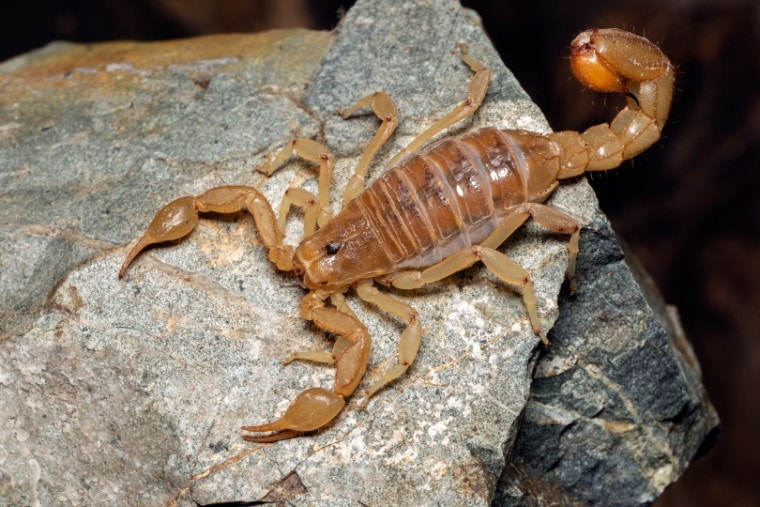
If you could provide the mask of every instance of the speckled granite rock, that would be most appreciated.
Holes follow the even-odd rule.
[[[410,374],[374,398],[365,413],[352,401],[335,424],[319,434],[270,445],[249,445],[240,439],[239,426],[273,420],[303,388],[332,385],[332,370],[302,363],[282,368],[278,362],[292,351],[327,345],[322,335],[296,317],[302,291],[293,278],[273,270],[247,216],[205,222],[185,242],[143,254],[121,282],[115,275],[131,241],[142,232],[154,213],[168,200],[223,184],[255,184],[275,203],[293,182],[313,188],[314,170],[297,162],[268,179],[253,170],[269,153],[296,135],[325,141],[339,159],[334,190],[337,195],[378,123],[370,116],[343,121],[336,113],[362,96],[383,88],[395,98],[403,119],[397,136],[379,155],[380,163],[463,97],[470,74],[455,52],[459,42],[494,69],[494,81],[482,111],[454,131],[485,125],[547,131],[543,117],[500,62],[473,13],[448,0],[424,2],[363,1],[350,11],[336,33],[295,31],[141,44],[127,42],[84,46],[58,43],[0,65],[0,238],[0,316],[0,503],[15,505],[191,505],[227,502],[284,501],[302,505],[410,504],[484,505],[521,495],[508,465],[540,348],[529,327],[520,298],[478,267],[422,290],[397,294],[420,310],[427,338]],[[503,247],[534,275],[541,314],[547,329],[558,315],[557,299],[565,264],[565,240],[531,225]],[[585,250],[612,236],[598,216],[593,194],[583,180],[562,187],[552,201],[602,233],[582,236]],[[616,306],[624,318],[609,324],[634,335],[597,354],[613,363],[616,356],[651,358],[650,346],[681,368],[662,333],[657,343],[638,338],[634,306]],[[402,324],[351,298],[350,303],[372,331],[375,346],[368,379],[393,355]],[[547,467],[531,462],[532,436],[553,432],[540,411],[563,401],[560,390],[528,404],[519,453],[523,469],[560,474],[562,466]],[[710,411],[697,402],[698,376],[693,369],[656,410],[655,429],[664,416],[692,422]],[[554,334],[555,345],[539,370],[540,386],[551,383],[560,356],[561,372],[588,371],[565,366],[585,359],[563,356],[585,333]],[[582,383],[597,394],[595,409],[625,422],[628,398],[607,396],[610,384]],[[642,484],[663,465],[637,462],[638,469],[592,482],[613,494],[620,476]],[[672,469],[655,477],[656,487],[638,486],[650,496],[680,472],[692,448],[673,448]],[[582,265],[581,292],[567,304],[598,296]],[[663,373],[636,366],[638,384]],[[296,242],[299,224],[296,216],[288,229]],[[601,463],[615,448],[601,448],[597,456]],[[597,428],[606,419],[583,413]],[[689,442],[700,441],[696,422]]]

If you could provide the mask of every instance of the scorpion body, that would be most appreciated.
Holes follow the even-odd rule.
[[[484,129],[458,136],[446,138],[407,158],[378,177],[365,191],[347,204],[341,214],[326,225],[322,234],[327,237],[335,237],[348,227],[346,221],[361,222],[360,230],[366,231],[367,246],[363,245],[364,264],[369,269],[358,278],[374,278],[403,269],[428,267],[469,246],[480,244],[513,209],[515,205],[526,202],[544,202],[555,187],[560,153],[556,145],[534,142],[545,138],[521,131],[504,132],[494,128]],[[550,174],[555,183],[547,187],[544,181],[534,181],[545,173]],[[547,171],[530,171],[538,162],[548,166]],[[375,249],[366,248],[370,245],[378,245]],[[306,281],[307,286],[316,284]]]
[[[567,273],[572,291],[580,228],[578,220],[544,203],[562,180],[587,172],[614,168],[656,142],[667,118],[673,90],[674,70],[666,56],[649,40],[615,28],[582,32],[571,44],[571,67],[580,81],[596,91],[626,93],[629,102],[609,124],[595,125],[582,133],[566,131],[546,135],[520,130],[483,129],[439,141],[420,150],[431,137],[476,111],[483,100],[490,80],[490,71],[465,52],[462,60],[475,72],[465,100],[416,138],[389,163],[390,168],[364,189],[364,182],[371,159],[396,128],[398,117],[394,102],[382,91],[361,99],[343,115],[371,106],[382,123],[363,155],[344,193],[346,204],[337,216],[331,218],[329,189],[334,158],[321,143],[299,138],[286,145],[262,171],[269,174],[288,160],[292,153],[320,164],[318,195],[313,195],[300,188],[290,188],[282,199],[278,221],[270,204],[254,186],[228,186],[211,189],[201,195],[178,198],[163,208],[128,254],[119,273],[120,278],[137,255],[148,245],[181,238],[193,231],[201,212],[233,213],[247,208],[276,268],[295,272],[308,292],[301,303],[300,316],[338,337],[331,351],[294,352],[285,362],[303,360],[336,365],[336,379],[332,390],[314,387],[299,394],[281,418],[269,424],[243,427],[245,431],[268,434],[243,436],[248,441],[269,442],[313,431],[330,423],[345,407],[345,399],[357,389],[366,369],[372,342],[368,331],[345,303],[344,294],[351,288],[360,298],[408,322],[399,341],[398,360],[368,388],[363,403],[383,387],[402,375],[415,360],[422,336],[419,314],[412,307],[375,287],[374,282],[400,289],[419,288],[480,262],[505,283],[520,287],[530,323],[537,335],[547,344],[538,316],[530,273],[496,249],[529,218],[555,232],[570,235]],[[284,223],[290,207],[305,206],[304,239],[297,247],[284,244]]]

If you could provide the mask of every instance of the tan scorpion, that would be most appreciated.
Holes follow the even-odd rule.
[[[293,155],[319,163],[318,196],[293,186],[285,192],[277,219],[271,205],[257,189],[249,186],[221,186],[199,195],[178,198],[161,209],[125,259],[118,276],[122,277],[133,260],[146,246],[185,237],[195,228],[201,212],[234,213],[248,209],[269,258],[279,270],[294,271],[307,291],[300,307],[300,317],[337,336],[332,350],[293,353],[285,362],[304,360],[336,366],[334,389],[309,388],[298,395],[280,419],[268,424],[242,427],[244,431],[260,434],[242,437],[251,442],[271,442],[314,431],[330,423],[341,411],[363,377],[370,356],[371,335],[345,303],[345,293],[351,288],[360,298],[408,322],[398,344],[398,360],[366,391],[363,407],[376,392],[405,373],[415,360],[423,336],[419,314],[412,307],[375,287],[374,282],[399,289],[412,289],[440,280],[479,262],[505,283],[520,287],[532,329],[547,344],[538,319],[533,285],[528,271],[496,249],[530,218],[553,232],[570,235],[567,275],[574,290],[574,272],[580,232],[579,220],[544,204],[562,179],[573,178],[585,172],[613,169],[658,141],[670,108],[674,82],[674,68],[661,50],[647,39],[619,29],[592,29],[579,34],[571,44],[571,67],[578,80],[595,91],[626,93],[628,103],[609,124],[596,125],[581,133],[566,131],[544,135],[527,131],[485,128],[439,141],[420,151],[425,141],[478,110],[489,85],[491,71],[463,50],[463,60],[474,72],[465,100],[418,136],[388,163],[389,168],[365,189],[364,180],[373,157],[395,129],[399,119],[393,100],[383,91],[365,97],[344,113],[345,117],[370,106],[382,123],[362,156],[344,193],[345,207],[331,218],[329,190],[334,158],[323,144],[301,137],[287,144],[261,171],[270,174]],[[297,247],[283,244],[285,221],[291,206],[305,207],[304,238]]]

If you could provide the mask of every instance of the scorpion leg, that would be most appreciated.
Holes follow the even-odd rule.
[[[391,280],[393,286],[403,289],[416,288],[428,283],[440,280],[456,272],[467,268],[479,260],[483,262],[489,270],[508,284],[522,286],[524,303],[532,326],[536,334],[540,336],[544,344],[548,343],[540,325],[536,307],[536,301],[532,282],[527,271],[514,261],[495,249],[509,237],[530,217],[551,231],[571,235],[568,247],[568,261],[567,276],[570,283],[571,291],[575,291],[575,268],[580,232],[580,225],[577,219],[546,205],[534,203],[525,203],[515,208],[511,214],[504,218],[497,228],[479,245],[463,249],[435,265],[421,271],[410,271],[402,272]]]
[[[380,91],[361,99],[351,107],[342,113],[344,120],[359,110],[367,107],[371,107],[376,116],[381,120],[381,124],[371,141],[365,149],[357,165],[354,173],[350,179],[344,191],[344,202],[348,202],[359,194],[364,188],[368,169],[378,150],[390,137],[398,125],[398,113],[394,101],[387,93]]]
[[[522,287],[523,299],[532,328],[546,345],[548,342],[540,326],[533,283],[528,272],[515,261],[495,249],[480,245],[474,245],[456,252],[442,261],[421,271],[408,271],[403,273],[391,280],[393,286],[403,289],[417,288],[425,284],[441,280],[455,273],[468,268],[478,261],[482,261],[489,270],[503,281],[509,284]]]
[[[547,205],[535,203],[525,203],[516,209],[514,213],[510,215],[482,242],[481,246],[496,248],[508,238],[530,216],[542,226],[554,232],[571,235],[568,245],[568,265],[566,271],[566,275],[569,282],[571,294],[576,291],[575,269],[577,255],[579,251],[580,222],[575,218]]]
[[[330,207],[330,187],[334,166],[334,157],[324,145],[316,141],[306,138],[296,138],[281,149],[269,164],[257,167],[257,170],[269,176],[288,161],[293,153],[305,160],[311,162],[319,162],[318,191],[317,199],[312,196],[304,199],[302,193],[286,193],[279,209],[281,230],[284,229],[285,218],[292,204],[306,206],[308,211],[309,206],[316,208],[316,222],[321,228],[331,217],[332,213]]]
[[[400,338],[398,348],[398,363],[385,371],[377,381],[369,387],[360,407],[365,408],[372,396],[386,385],[403,375],[415,360],[420,346],[422,335],[419,313],[410,306],[388,295],[381,292],[373,286],[371,281],[364,281],[356,286],[356,292],[362,300],[374,304],[383,310],[407,321],[407,325]]]
[[[569,282],[571,295],[577,290],[575,275],[576,260],[579,251],[580,223],[577,219],[561,211],[546,205],[540,204],[531,203],[526,204],[534,220],[544,227],[554,232],[571,235],[567,246],[568,254],[568,264],[566,270],[566,276]]]
[[[304,391],[295,398],[282,417],[274,422],[262,425],[242,427],[243,431],[256,432],[277,432],[273,434],[260,436],[244,435],[245,440],[255,442],[270,442],[293,437],[305,432],[316,430],[328,424],[338,415],[345,405],[345,398],[353,393],[361,380],[368,362],[371,345],[371,338],[366,328],[353,314],[342,311],[338,308],[326,308],[323,299],[324,295],[312,291],[304,298],[300,310],[301,317],[312,322],[325,331],[340,335],[329,358],[327,353],[322,351],[294,353],[285,362],[301,359],[336,365],[335,383],[332,392],[321,388],[312,388]]]
[[[282,231],[278,228],[272,208],[264,196],[256,188],[244,186],[224,186],[211,189],[198,196],[188,196],[179,198],[169,203],[157,213],[147,230],[130,251],[122,265],[118,275],[121,279],[135,258],[148,246],[182,238],[188,235],[197,225],[199,218],[199,212],[234,213],[247,209],[252,215],[262,243],[270,250],[270,259],[277,264],[279,269],[287,270],[292,269],[292,251],[282,245],[283,237]]]
[[[304,223],[304,237],[310,236],[316,229],[320,212],[321,212],[320,203],[317,197],[312,193],[297,187],[289,187],[286,191],[282,199],[279,210],[278,226],[280,230],[285,231],[287,215],[293,205],[300,206],[305,208]]]
[[[432,137],[459,121],[471,116],[480,106],[484,99],[490,83],[491,71],[467,53],[466,47],[462,46],[462,59],[475,74],[471,80],[465,100],[460,103],[448,114],[434,123],[411,141],[409,145],[394,156],[387,165],[391,167],[407,156],[417,151]]]

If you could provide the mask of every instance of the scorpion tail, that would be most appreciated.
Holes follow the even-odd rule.
[[[559,178],[572,177],[587,171],[612,169],[646,149],[659,139],[670,109],[674,84],[674,67],[660,49],[646,38],[618,29],[594,29],[580,33],[571,44],[571,66],[574,74],[584,85],[596,91],[625,93],[628,97],[628,105],[617,114],[611,123],[593,126],[581,134],[573,132],[558,132],[549,136],[562,147],[563,153]]]

